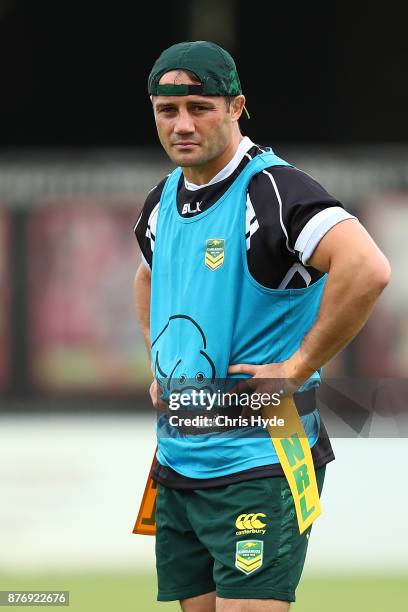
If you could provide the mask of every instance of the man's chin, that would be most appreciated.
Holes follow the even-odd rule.
[[[204,161],[201,155],[197,155],[197,152],[178,152],[171,150],[168,154],[172,162],[178,166],[187,167],[192,167],[202,165]]]

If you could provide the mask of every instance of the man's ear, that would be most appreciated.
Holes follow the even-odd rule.
[[[231,108],[231,118],[234,120],[238,120],[240,117],[243,111],[245,103],[245,96],[241,94],[242,95],[235,96],[231,101],[230,110]]]
[[[154,99],[154,96],[152,95],[148,96],[150,97],[150,99],[152,106],[153,114],[155,115]]]

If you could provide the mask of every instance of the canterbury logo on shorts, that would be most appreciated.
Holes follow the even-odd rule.
[[[244,533],[265,533],[266,529],[262,529],[266,527],[266,523],[262,519],[266,518],[266,514],[262,513],[245,513],[239,515],[236,520],[235,525],[238,530],[237,535]]]

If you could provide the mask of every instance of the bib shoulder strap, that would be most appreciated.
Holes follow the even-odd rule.
[[[266,165],[265,167],[276,166],[291,166],[292,168],[292,164],[281,158],[274,153],[272,149],[271,149],[267,151],[257,156],[257,157],[261,158]]]
[[[292,167],[292,165],[286,161],[279,157],[273,153],[272,149],[269,150],[254,157],[245,167],[242,171],[237,180],[243,181],[242,183],[248,184],[252,177],[263,170],[272,166],[288,166]]]

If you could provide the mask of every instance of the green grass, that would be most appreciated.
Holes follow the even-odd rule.
[[[408,575],[395,576],[367,575],[357,575],[353,577],[340,576],[336,578],[324,576],[313,578],[306,578],[301,581],[297,591],[297,602],[293,607],[294,612],[387,612],[387,610],[400,611],[406,609],[408,597]]]
[[[30,576],[0,575],[0,590],[70,590],[70,608],[60,608],[78,612],[146,612],[155,611],[170,612],[179,610],[178,603],[159,603],[155,602],[156,592],[155,577],[150,574],[122,574],[44,575]],[[408,596],[408,576],[374,576],[336,577],[304,578],[297,592],[298,601],[292,608],[294,612],[379,612],[385,612],[389,609],[398,611],[405,609]],[[57,609],[52,606],[35,606],[41,610]]]

